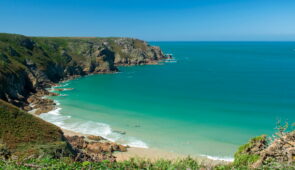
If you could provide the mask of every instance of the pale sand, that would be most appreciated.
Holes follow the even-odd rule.
[[[114,153],[114,156],[116,156],[116,160],[119,161],[123,161],[128,160],[131,158],[135,158],[153,161],[162,160],[166,160],[175,161],[189,157],[189,155],[178,154],[173,152],[164,151],[160,149],[150,148],[142,148],[130,147],[132,148],[128,148],[127,152],[118,152]],[[218,160],[213,160],[205,157],[199,156],[190,156],[191,158],[196,160],[200,163],[204,165],[211,166],[222,164],[228,164],[229,162]]]
[[[127,149],[127,152],[115,152],[114,155],[115,156],[117,161],[123,161],[128,160],[131,158],[135,158],[153,161],[161,160],[161,159],[173,161],[186,158],[189,156],[187,155],[179,154],[172,152],[165,151],[160,149],[150,148],[141,148],[131,147]],[[192,158],[203,164],[208,166],[212,166],[220,164],[228,164],[229,162],[217,160],[215,160],[200,156],[191,156],[191,158]],[[74,135],[81,136],[91,136],[88,134],[84,134],[76,132],[70,130],[62,129],[63,132],[65,136],[76,136]]]
[[[129,148],[128,148],[127,152],[117,152],[114,154],[117,158],[117,161],[123,161],[127,160],[131,158],[137,158],[148,159],[152,161],[158,160],[161,159],[172,160],[179,159],[187,157],[183,155],[170,152],[168,152],[158,149],[151,148],[145,149],[147,148],[141,148],[131,147]]]

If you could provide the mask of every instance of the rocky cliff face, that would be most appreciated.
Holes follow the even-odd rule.
[[[36,92],[36,90],[45,88],[56,82],[76,76],[81,76],[94,73],[110,73],[118,71],[117,65],[130,65],[155,64],[166,57],[159,47],[150,46],[145,42],[140,40],[128,38],[55,38],[33,37],[28,37],[20,35],[8,34],[0,34],[0,98],[13,104],[22,107],[26,105],[25,101],[29,95]]]

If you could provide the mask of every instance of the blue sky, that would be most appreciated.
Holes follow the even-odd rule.
[[[124,0],[16,0],[0,0],[0,32],[16,33],[33,36],[109,36],[134,37],[150,41],[177,41],[181,40],[186,41],[246,41],[256,40],[260,41],[264,40],[271,41],[295,41],[295,0]]]

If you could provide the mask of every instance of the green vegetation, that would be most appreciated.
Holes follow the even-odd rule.
[[[0,152],[2,151],[2,156],[9,156],[9,154],[12,154],[20,159],[27,158],[25,157],[32,156],[38,157],[41,155],[45,156],[58,157],[71,154],[71,150],[64,138],[62,132],[59,128],[52,124],[46,122],[41,119],[29,114],[22,111],[16,107],[1,100],[0,101]]]
[[[256,153],[251,153],[251,151],[255,146],[256,148],[257,143],[261,143],[265,144],[266,142],[266,137],[267,136],[263,135],[251,139],[249,143],[246,144],[241,146],[235,154],[234,158],[235,158],[233,165],[236,166],[247,166],[252,164],[258,160],[259,159],[259,155]],[[257,151],[258,152],[260,150],[257,150]],[[257,148],[259,149],[261,148]],[[263,149],[262,147],[261,149]]]
[[[121,65],[130,64],[144,64],[164,57],[160,51],[160,49],[156,50],[147,45],[144,41],[128,38],[100,38],[78,37],[29,37],[21,35],[0,33],[0,98],[7,101],[10,99],[15,100],[19,100],[19,94],[25,98],[35,87],[31,86],[53,82],[55,83],[72,75],[78,76],[93,73],[104,73],[113,72],[118,70],[115,64]],[[11,103],[19,106],[16,101]],[[30,88],[25,88],[26,85]]]
[[[147,46],[143,44],[145,43],[144,42],[139,40],[134,39],[133,41],[135,48],[139,48],[143,50],[146,50]]]
[[[149,169],[165,170],[167,169],[174,170],[193,169],[191,170],[200,169],[202,166],[198,162],[190,158],[188,158],[172,162],[167,160],[160,160],[153,162],[147,160],[137,159],[132,159],[128,161],[120,162],[112,162],[106,161],[94,163],[88,162],[73,162],[72,160],[65,158],[61,159],[33,159],[27,160],[21,163],[13,161],[3,161],[5,160],[0,161],[0,167],[5,167],[5,169],[27,169],[31,168],[54,169],[98,169],[127,169],[125,170],[132,169],[144,169],[148,170]]]
[[[10,34],[0,33],[0,62],[1,66],[0,72],[5,73],[14,72],[18,69],[24,69],[25,60],[30,60],[39,66],[45,69],[48,64],[53,63],[63,65],[68,64],[69,56],[73,56],[73,60],[76,62],[84,62],[85,58],[85,54],[91,54],[92,48],[95,45],[101,45],[105,42],[108,42],[113,45],[113,48],[118,50],[118,52],[121,51],[121,47],[115,44],[114,41],[119,38],[81,38],[59,37],[28,37],[20,35],[14,34]],[[135,43],[139,46],[142,47],[141,43]]]
[[[84,62],[85,57],[83,54],[91,51],[91,47],[93,43],[102,44],[105,39],[112,42],[116,39],[108,38],[81,38],[79,39],[62,37],[56,38],[52,37],[28,37],[20,35],[14,34],[10,34],[0,33],[0,53],[1,65],[5,67],[1,67],[0,72],[5,73],[15,73],[16,70],[25,68],[25,60],[30,60],[34,63],[40,68],[45,69],[51,64],[58,64],[62,66],[66,65],[69,60],[69,56],[74,55],[73,60],[76,62]]]

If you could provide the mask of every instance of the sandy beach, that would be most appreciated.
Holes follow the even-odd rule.
[[[163,159],[173,161],[178,161],[176,160],[187,158],[189,155],[180,154],[172,152],[165,151],[160,149],[152,148],[145,148],[129,147],[126,152],[115,152],[114,155],[115,156],[117,161],[124,161],[128,160],[132,158],[149,160],[151,161],[155,161]],[[207,165],[208,166],[212,166],[220,164],[226,164],[230,162],[219,160],[215,160],[202,156],[190,156],[190,157],[198,161],[203,164]],[[63,132],[65,136],[76,136],[74,135],[81,136],[92,136],[89,134],[84,134],[64,129],[62,129]]]

